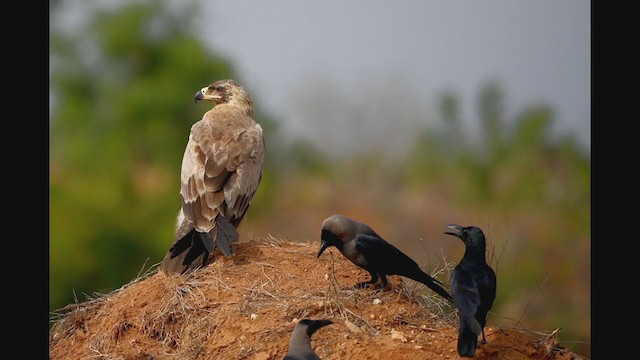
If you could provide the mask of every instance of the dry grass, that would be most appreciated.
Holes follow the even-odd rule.
[[[457,314],[449,303],[420,284],[397,276],[389,277],[389,289],[355,289],[351,286],[369,275],[356,267],[338,253],[327,251],[320,259],[316,259],[317,245],[287,241],[269,236],[238,245],[236,257],[230,258],[217,258],[205,268],[179,276],[167,276],[157,273],[157,265],[120,288],[108,294],[98,294],[84,302],[73,304],[55,312],[52,317],[53,325],[50,331],[50,359],[281,359],[286,352],[290,333],[296,321],[302,318],[329,318],[335,323],[319,331],[311,342],[322,359],[421,358],[454,358],[457,332]],[[490,329],[489,344],[479,350],[477,358],[497,352],[507,354],[510,348],[522,347],[527,359],[564,359],[557,344],[552,344],[549,336],[532,337],[515,331]],[[443,259],[442,264],[430,272],[435,277],[444,277],[453,267]]]

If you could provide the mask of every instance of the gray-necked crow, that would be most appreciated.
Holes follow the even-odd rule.
[[[369,272],[372,280],[356,284],[356,288],[376,283],[380,277],[384,288],[388,283],[386,275],[400,275],[422,283],[449,301],[453,301],[451,295],[438,284],[443,285],[442,283],[421,270],[417,263],[405,254],[379,236],[372,228],[365,224],[351,219],[343,215],[332,215],[322,222],[321,245],[317,258],[321,255],[324,250],[331,246],[335,246],[346,258],[356,265]]]
[[[320,328],[333,323],[331,320],[322,320],[302,319],[295,326],[291,336],[288,351],[283,360],[321,360],[311,347],[310,339],[314,332]]]

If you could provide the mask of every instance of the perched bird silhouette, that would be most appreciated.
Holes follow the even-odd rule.
[[[245,216],[262,177],[265,152],[265,146],[262,128],[253,118],[254,111],[251,98],[247,91],[234,80],[226,79],[217,81],[198,91],[195,96],[195,101],[204,100],[212,102],[214,106],[201,119],[192,126],[182,161],[181,172],[181,208],[178,213],[175,239],[160,266],[160,270],[168,274],[180,273],[206,265],[209,254],[217,248],[226,256],[234,255],[232,244],[240,239],[236,228]]]
[[[386,275],[400,275],[419,282],[423,284],[446,299],[452,301],[451,295],[438,284],[443,285],[442,283],[421,270],[418,264],[405,254],[379,236],[372,228],[365,224],[354,220],[342,215],[332,215],[322,222],[321,247],[317,255],[318,258],[329,246],[334,246],[351,262],[370,273],[371,277],[369,281],[358,283],[355,287],[361,287],[376,283],[380,277],[384,288],[388,283]]]
[[[482,344],[487,343],[484,331],[487,315],[496,296],[496,276],[494,271],[486,262],[485,254],[486,248],[485,237],[481,229],[474,226],[464,227],[453,224],[447,226],[454,232],[445,232],[445,234],[456,236],[464,242],[466,248],[463,258],[455,267],[451,278],[451,292],[454,303],[458,309],[460,318],[457,347],[458,354],[463,357],[474,357],[476,351],[478,335],[482,334]]]
[[[332,320],[322,320],[302,319],[295,326],[290,338],[289,349],[283,360],[321,360],[311,347],[310,338],[318,329],[327,325],[332,324]]]

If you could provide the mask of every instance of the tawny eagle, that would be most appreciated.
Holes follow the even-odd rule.
[[[214,82],[198,91],[195,96],[195,101],[204,100],[212,102],[214,107],[206,112],[202,118],[192,126],[182,161],[181,172],[181,208],[178,214],[175,239],[160,266],[160,270],[168,274],[175,273],[181,274],[188,270],[205,266],[210,253],[217,248],[226,256],[234,256],[233,244],[239,240],[239,235],[236,229],[245,217],[262,177],[265,153],[265,146],[262,128],[253,118],[254,114],[252,101],[248,92],[234,80],[227,79]]]

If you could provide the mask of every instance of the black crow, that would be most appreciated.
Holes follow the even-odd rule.
[[[444,285],[426,273],[422,271],[417,263],[405,254],[379,236],[372,228],[365,224],[351,219],[342,215],[332,215],[322,222],[321,245],[317,258],[321,255],[324,250],[331,246],[335,246],[346,258],[356,265],[369,272],[371,276],[371,280],[354,285],[360,287],[376,283],[380,277],[384,288],[388,283],[386,275],[400,275],[422,283],[446,299],[452,301],[451,295],[439,285]]]
[[[480,228],[473,226],[464,227],[453,224],[447,226],[454,232],[445,232],[445,234],[456,236],[464,242],[466,250],[462,259],[454,269],[451,279],[451,293],[455,304],[459,312],[460,319],[457,348],[458,354],[463,357],[474,357],[477,345],[478,336],[482,333],[482,344],[487,343],[484,331],[487,315],[496,296],[496,276],[494,271],[486,262],[485,253],[486,249],[485,236]]]
[[[311,347],[310,339],[314,332],[320,328],[333,323],[331,320],[320,320],[302,319],[295,326],[290,338],[289,349],[283,360],[321,360]]]

